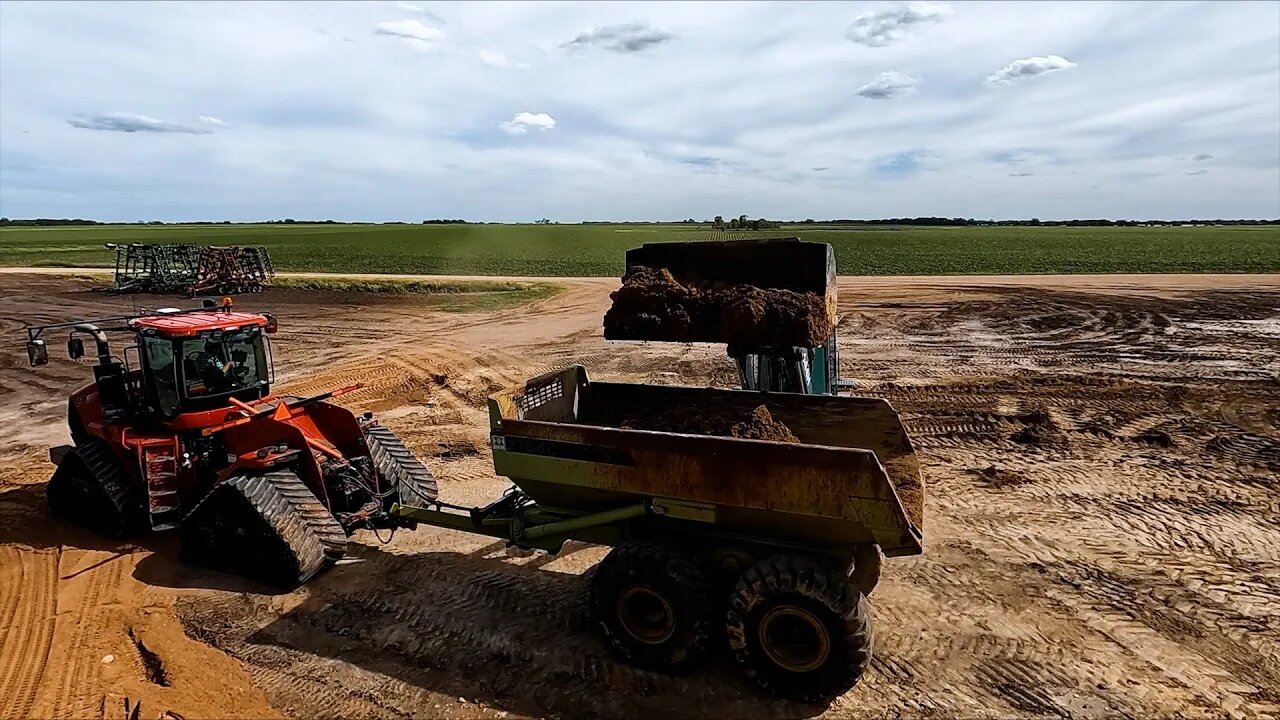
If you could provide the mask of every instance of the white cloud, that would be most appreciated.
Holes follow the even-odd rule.
[[[206,125],[216,127],[225,127],[226,123],[220,119],[215,117],[202,115],[197,118],[200,122]]]
[[[444,24],[444,20],[434,13],[419,5],[407,2],[391,2],[390,5],[396,9],[421,15],[433,22],[437,24]]]
[[[513,62],[504,54],[500,52],[489,50],[479,50],[477,55],[482,64],[488,67],[497,68],[513,68],[519,70],[525,70],[529,69],[530,65],[524,62]]]
[[[501,68],[510,66],[510,61],[501,53],[493,51],[481,50],[478,54],[479,58],[483,64],[490,67]]]
[[[734,206],[757,217],[895,217],[925,215],[992,217],[1280,217],[1280,65],[1280,3],[960,3],[944,22],[907,22],[904,39],[886,48],[865,47],[843,36],[851,20],[892,0],[857,3],[503,3],[407,2],[448,15],[448,26],[388,3],[245,3],[233,14],[217,3],[12,3],[0,2],[0,204],[6,216],[247,220],[286,216],[370,220],[458,217],[480,220],[701,217]],[[614,52],[597,33],[567,53],[560,46],[588,27],[609,28],[640,20],[678,36],[640,53]],[[1081,68],[998,91],[982,80],[1013,60],[1052,53],[1072,58]],[[420,38],[372,34],[378,22],[408,19],[447,33],[428,56],[405,61]],[[915,93],[883,101],[854,94],[887,69],[922,79]],[[516,107],[554,117],[552,130],[515,121]],[[145,113],[145,121],[93,116],[116,109]],[[508,68],[486,67],[480,51],[503,55]],[[1008,90],[1034,93],[1028,102],[1009,103]],[[336,44],[314,27],[357,39]],[[511,183],[516,173],[539,178],[536,184]],[[198,120],[216,112],[226,129]],[[516,72],[520,60],[535,64],[539,71]]]
[[[914,91],[920,82],[918,78],[894,71],[890,71],[882,73],[870,82],[857,89],[856,94],[865,97],[873,99],[890,99],[908,94]]]
[[[444,32],[414,19],[404,19],[406,20],[389,21],[378,23],[374,31],[375,34],[402,38],[418,49],[429,49],[434,47],[447,36]]]
[[[505,132],[511,135],[522,135],[528,133],[531,128],[546,131],[555,127],[556,121],[547,113],[538,113],[520,112],[515,114],[512,120],[501,123],[499,127]]]
[[[885,47],[904,38],[907,34],[910,26],[941,21],[953,13],[952,9],[945,3],[923,2],[899,3],[883,9],[865,13],[856,17],[846,30],[846,37],[855,42],[872,47]]]
[[[571,40],[563,43],[562,47],[573,48],[596,46],[612,51],[625,53],[638,52],[669,41],[675,36],[663,30],[644,23],[626,23],[589,29],[581,33]]]
[[[1057,55],[1038,56],[1017,60],[998,71],[987,77],[986,83],[993,85],[1010,85],[1048,73],[1075,67],[1077,64]]]
[[[170,123],[143,115],[128,113],[108,113],[88,117],[80,115],[75,116],[67,121],[71,125],[78,128],[130,133],[139,132],[197,134],[209,134],[211,130]]]

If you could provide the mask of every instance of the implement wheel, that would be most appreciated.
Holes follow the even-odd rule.
[[[628,662],[639,667],[666,672],[678,672],[696,662],[706,651],[714,622],[712,587],[695,558],[688,553],[651,541],[629,541],[613,549],[596,569],[590,586],[590,605],[593,621],[602,631],[615,653]]]
[[[872,636],[866,599],[853,582],[836,567],[812,558],[796,555],[776,555],[755,564],[744,572],[731,595],[726,628],[730,647],[743,671],[767,691],[789,699],[813,703],[829,701],[855,685],[871,660]]]

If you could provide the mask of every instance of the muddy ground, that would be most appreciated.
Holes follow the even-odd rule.
[[[791,705],[762,697],[725,668],[675,678],[635,671],[614,661],[584,625],[582,573],[603,555],[599,548],[575,545],[559,558],[512,552],[473,536],[432,529],[358,538],[344,563],[297,593],[275,594],[242,579],[180,566],[169,536],[115,544],[47,521],[42,487],[50,471],[44,447],[65,441],[63,398],[88,372],[61,359],[38,372],[27,370],[18,332],[23,322],[81,317],[131,305],[54,276],[1,275],[0,377],[0,716],[124,717],[127,705],[142,700],[139,717],[436,717],[579,716],[738,717],[1280,716],[1280,281],[1274,276],[1049,278],[841,279],[841,370],[898,407],[917,445],[928,486],[925,556],[889,561],[872,602],[877,654],[863,682],[829,707]],[[729,386],[736,373],[717,347],[606,343],[599,324],[617,279],[571,281],[569,291],[514,313],[453,315],[430,312],[412,299],[273,292],[244,300],[281,318],[274,354],[282,387],[298,395],[360,382],[365,388],[342,398],[351,407],[374,410],[432,465],[446,500],[481,504],[507,486],[489,467],[483,399],[497,388],[571,362],[585,363],[595,377]]]

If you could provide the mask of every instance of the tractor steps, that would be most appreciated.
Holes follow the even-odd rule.
[[[163,441],[153,441],[149,444],[139,447],[139,457],[147,483],[148,507],[152,531],[158,531],[172,529],[178,526],[181,518],[181,509],[179,493],[177,489],[178,454],[179,448],[175,438],[168,438]]]
[[[274,586],[292,588],[305,582],[341,558],[345,552],[347,537],[340,525],[292,470],[278,470],[267,474],[236,476],[215,487],[184,519],[181,526],[184,559],[192,563],[241,574]]]

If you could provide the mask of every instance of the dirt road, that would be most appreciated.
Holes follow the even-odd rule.
[[[467,535],[431,529],[358,539],[345,563],[297,593],[274,595],[248,581],[180,566],[169,537],[118,546],[47,521],[42,486],[50,471],[43,448],[65,441],[63,397],[87,376],[86,369],[58,359],[37,373],[27,369],[17,331],[24,323],[94,315],[135,302],[86,292],[83,283],[53,276],[2,273],[0,390],[0,717],[47,716],[123,717],[127,701],[143,701],[141,717],[317,716],[386,717],[616,716],[648,713],[674,717],[1055,716],[1280,717],[1280,277],[1228,276],[841,279],[841,365],[865,393],[888,397],[901,412],[918,446],[928,485],[925,556],[889,562],[873,600],[877,656],[862,683],[828,708],[783,704],[758,695],[727,670],[675,678],[636,671],[613,661],[584,625],[582,573],[603,555],[601,549],[577,545],[558,558],[515,553]],[[732,384],[735,371],[717,347],[606,343],[599,322],[616,280],[575,280],[558,296],[503,314],[438,314],[413,298],[274,291],[243,301],[280,315],[274,353],[282,387],[297,395],[361,381],[365,388],[342,398],[351,407],[373,410],[431,464],[447,501],[481,503],[507,487],[489,467],[484,397],[493,390],[567,363],[583,362],[596,377],[688,384]]]

